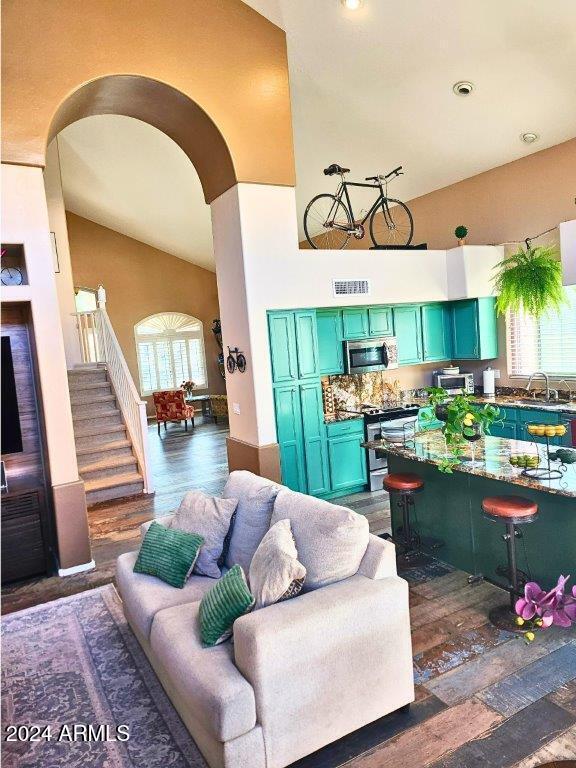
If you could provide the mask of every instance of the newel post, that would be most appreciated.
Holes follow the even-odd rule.
[[[106,291],[104,287],[100,284],[97,290],[97,304],[99,309],[105,309],[106,301]]]

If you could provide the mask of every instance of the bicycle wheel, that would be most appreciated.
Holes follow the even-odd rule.
[[[353,227],[353,222],[349,211],[344,203],[331,194],[320,194],[312,199],[308,205],[304,215],[304,230],[308,241],[313,249],[341,249],[345,247],[350,237],[351,232],[337,227]]]
[[[375,246],[384,246],[388,245],[405,246],[410,244],[413,234],[413,220],[411,212],[403,202],[387,197],[389,207],[386,211],[382,202],[372,213],[369,226],[371,239]]]

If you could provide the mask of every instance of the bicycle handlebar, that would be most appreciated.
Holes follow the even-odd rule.
[[[393,176],[403,175],[402,166],[398,166],[398,167],[394,169],[385,175],[380,174],[376,176],[370,177],[365,178],[366,181],[372,181],[377,182],[386,180]]]

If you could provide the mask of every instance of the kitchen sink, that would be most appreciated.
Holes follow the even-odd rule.
[[[571,401],[566,399],[562,399],[546,401],[543,401],[532,398],[518,398],[517,402],[524,404],[529,404],[539,408],[551,408],[559,406],[570,403]]]

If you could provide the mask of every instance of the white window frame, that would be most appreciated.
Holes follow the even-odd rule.
[[[176,367],[173,344],[174,341],[183,341],[186,352],[186,361],[187,371],[183,379],[192,378],[189,340],[198,340],[204,369],[204,380],[203,385],[194,390],[200,393],[208,391],[208,378],[202,321],[192,316],[173,312],[164,312],[149,316],[138,322],[134,327],[136,349],[139,378],[140,392],[142,396],[149,396],[158,391],[175,391],[180,389],[179,382],[174,381],[174,374]],[[161,379],[158,358],[155,345],[153,357],[155,367],[157,387],[149,390],[144,388],[142,371],[143,367],[139,343],[150,343],[154,345],[159,342],[167,342],[174,386],[168,387],[160,387]],[[177,315],[187,320],[189,324],[194,323],[198,325],[198,330],[187,332],[183,331],[167,329],[156,334],[148,333],[139,333],[139,328],[154,319],[166,315]]]
[[[527,328],[525,323],[537,322],[530,317],[526,317],[521,314],[515,315],[508,311],[506,318],[506,348],[508,375],[509,379],[527,380],[532,373],[542,370],[549,375],[550,379],[558,381],[564,380],[568,382],[576,381],[576,370],[569,374],[557,372],[548,368],[543,368],[538,356],[539,354],[540,335],[539,329]],[[514,348],[523,343],[536,344],[537,348],[534,364],[535,370],[520,373],[514,371]],[[567,286],[571,293],[576,291],[576,286]],[[519,338],[514,338],[514,326]],[[521,328],[525,329],[523,334]]]

